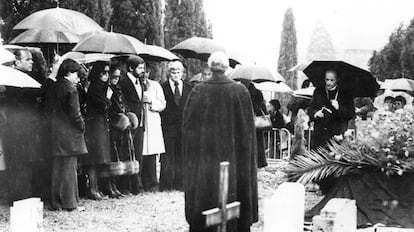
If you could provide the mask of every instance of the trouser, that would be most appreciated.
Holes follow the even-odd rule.
[[[68,209],[73,209],[78,206],[79,198],[77,176],[77,156],[69,156],[67,157],[54,157],[52,164],[52,177],[51,200],[51,204],[54,209],[61,209],[59,208]]]
[[[153,155],[144,155],[142,161],[142,181],[144,189],[147,190],[157,185],[158,184],[156,172],[156,156],[155,154]]]
[[[160,190],[169,190],[173,189],[182,190],[183,186],[183,174],[182,170],[183,168],[183,164],[181,146],[181,140],[178,135],[177,137],[171,137],[165,139],[165,143],[166,153],[161,155],[160,159],[161,163],[160,180]]]

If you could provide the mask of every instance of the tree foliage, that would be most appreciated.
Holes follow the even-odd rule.
[[[165,36],[164,40],[166,48],[170,48],[184,40],[195,36],[212,38],[212,27],[210,23],[206,18],[203,8],[203,0],[166,0],[165,19],[164,32]],[[187,77],[190,78],[196,73],[200,71],[201,62],[193,59],[188,59],[184,61],[187,68]]]
[[[410,54],[412,49],[411,49],[406,46],[410,44],[410,41],[407,41],[407,31],[411,31],[411,26],[408,28],[406,30],[402,24],[390,35],[388,43],[379,51],[375,51],[369,61],[368,65],[370,70],[375,77],[380,80],[400,78],[403,76],[408,77],[411,77],[403,74],[410,74],[410,69],[412,70],[410,62]]]
[[[285,78],[288,85],[293,89],[297,89],[297,72],[289,72],[289,69],[293,67],[297,64],[297,42],[295,24],[293,12],[291,8],[290,8],[285,12],[282,31],[281,36],[281,41],[279,53],[278,66],[278,72]]]
[[[308,61],[317,60],[331,60],[335,59],[335,49],[333,44],[331,40],[330,34],[321,22],[318,22],[313,31],[308,49],[306,58]]]

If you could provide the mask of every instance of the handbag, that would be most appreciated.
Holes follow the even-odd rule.
[[[264,114],[263,110],[261,110],[262,115],[258,116],[255,116],[255,120],[254,118],[255,124],[255,128],[257,129],[261,129],[272,128],[272,124],[271,120],[270,115],[268,115]]]

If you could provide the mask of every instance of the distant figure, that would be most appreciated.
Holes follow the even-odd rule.
[[[182,116],[185,103],[192,87],[190,83],[183,81],[183,73],[184,69],[183,64],[179,61],[173,61],[168,64],[168,80],[161,85],[163,90],[166,102],[166,108],[159,114],[161,115],[162,127],[165,143],[165,154],[162,154],[160,158],[161,165],[159,186],[161,190],[170,190],[174,189],[181,190],[183,189],[183,167],[185,160],[183,160],[182,149]]]
[[[366,120],[367,118],[372,116],[372,113],[375,109],[372,99],[368,97],[356,97],[354,100],[355,110],[355,114],[361,118],[362,120]]]
[[[406,99],[402,96],[396,96],[395,99],[394,104],[394,108],[395,112],[397,110],[403,109],[405,107],[406,103]]]
[[[326,145],[327,142],[334,137],[339,138],[347,129],[348,121],[354,117],[355,113],[353,98],[351,94],[338,87],[338,81],[339,79],[336,71],[332,70],[327,70],[325,73],[325,86],[323,87],[316,88],[309,109],[309,115],[311,120],[315,122],[314,127],[314,132],[312,138],[312,148],[314,149],[318,147]]]
[[[394,112],[394,106],[395,98],[391,96],[386,96],[388,97],[385,97],[384,101],[385,109],[384,109],[385,111]]]
[[[191,78],[190,82],[193,84],[197,84],[201,82],[205,81],[211,78],[212,74],[212,73],[208,65],[209,64],[203,63],[201,72],[197,74],[192,78]]]
[[[305,130],[308,129],[308,125],[309,119],[308,115],[306,114],[304,110],[300,109],[298,112],[296,122],[295,120],[294,137],[292,143],[291,159],[292,159],[296,156],[301,155],[305,155],[306,153],[306,147]]]
[[[286,126],[284,120],[282,113],[278,110],[282,109],[279,101],[280,100],[274,99],[270,101],[268,105],[268,112],[269,112],[272,123],[272,127],[275,128],[279,128],[277,129],[283,128]]]
[[[228,198],[228,202],[241,201],[240,217],[236,220],[229,221],[227,225],[227,232],[245,232],[250,231],[250,226],[258,220],[257,166],[256,161],[256,141],[253,110],[248,90],[242,85],[226,77],[224,73],[229,64],[228,57],[222,53],[213,53],[209,58],[208,63],[213,73],[211,78],[195,86],[189,96],[183,112],[183,151],[184,169],[185,213],[186,219],[190,226],[190,232],[203,231],[216,231],[216,228],[205,228],[205,219],[200,212],[218,206],[219,172],[220,161],[230,161]]]
[[[51,144],[53,160],[52,169],[52,174],[51,205],[53,209],[58,210],[64,209],[70,211],[78,208],[79,198],[77,176],[77,164],[78,156],[87,153],[87,150],[84,137],[85,125],[81,115],[77,90],[75,86],[79,80],[77,74],[81,66],[73,60],[69,59],[62,62],[57,75],[57,80],[50,88],[48,92],[46,104],[47,108],[47,112],[51,112]]]

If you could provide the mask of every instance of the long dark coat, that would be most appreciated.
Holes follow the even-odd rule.
[[[85,125],[81,115],[79,103],[78,93],[74,86],[67,80],[62,78],[58,80],[48,90],[46,101],[46,112],[51,116],[51,125],[50,129],[51,133],[51,143],[53,156],[61,157],[62,156],[70,156],[79,155],[87,153],[84,135]]]
[[[183,116],[183,157],[185,161],[184,172],[185,210],[186,218],[192,229],[202,229],[205,224],[201,212],[218,206],[219,172],[219,164],[223,161],[230,161],[228,198],[228,202],[241,201],[240,218],[229,223],[227,231],[242,231],[257,221],[258,206],[257,177],[256,142],[256,137],[252,106],[248,90],[243,86],[221,74],[214,73],[212,78],[195,86],[190,93],[185,106]]]
[[[347,129],[347,125],[349,120],[353,118],[355,114],[355,111],[352,93],[343,91],[339,88],[337,88],[338,93],[337,96],[337,100],[339,104],[339,109],[337,110],[331,105],[330,100],[334,100],[336,93],[328,94],[325,87],[321,88],[317,88],[315,91],[308,111],[311,121],[314,121],[314,132],[312,136],[312,147],[314,148],[325,145],[324,144],[335,135],[339,135],[344,133]],[[323,118],[317,119],[314,116],[316,112],[322,108],[322,107],[326,107],[332,111],[332,114]],[[328,95],[332,95],[329,98]]]
[[[160,189],[182,189],[183,185],[183,177],[182,173],[184,160],[182,158],[182,116],[185,103],[192,88],[191,84],[183,80],[183,88],[179,106],[175,103],[173,91],[168,80],[161,85],[164,92],[166,103],[166,108],[160,114],[166,152],[161,157]]]
[[[88,90],[87,95],[87,105],[86,112],[87,110],[86,130],[87,142],[89,153],[89,155],[84,159],[83,164],[86,165],[94,165],[103,164],[107,163],[111,161],[110,151],[109,128],[109,116],[108,112],[110,105],[110,101],[106,97],[108,86],[106,83],[96,78],[91,84]]]

